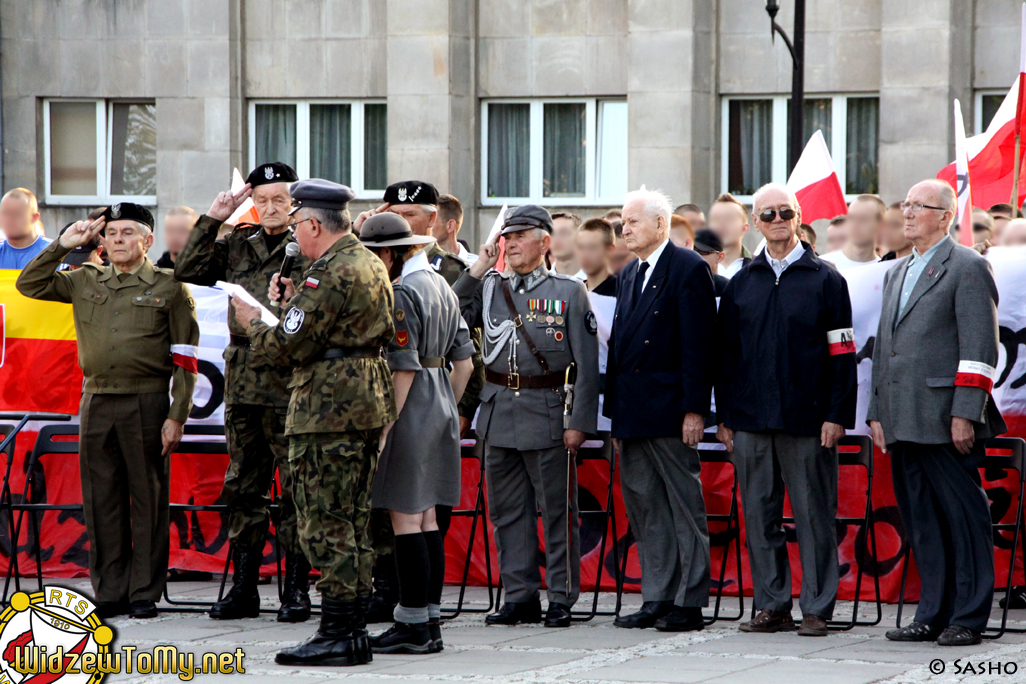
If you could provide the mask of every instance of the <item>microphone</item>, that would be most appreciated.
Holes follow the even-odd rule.
[[[300,248],[297,242],[291,242],[286,245],[285,251],[286,255],[282,263],[279,273],[279,306],[283,305],[285,286],[281,281],[289,276],[294,266],[296,258],[300,253]]]

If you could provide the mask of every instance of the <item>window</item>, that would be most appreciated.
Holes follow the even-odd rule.
[[[281,161],[293,166],[300,178],[322,178],[350,186],[360,198],[380,196],[387,184],[387,127],[386,104],[378,102],[348,101],[252,101],[250,105],[249,155],[251,168],[267,162]]]
[[[967,135],[984,133],[1000,107],[1008,91],[978,91],[976,94],[976,101],[974,109],[974,132],[967,131]]]
[[[721,144],[722,190],[731,192],[746,202],[761,185],[771,181],[786,182],[787,172],[789,96],[774,96],[758,98],[724,98],[722,105],[723,130]],[[857,194],[878,192],[879,100],[876,96],[811,96],[803,102],[803,130],[805,143],[818,129],[822,131],[830,151],[838,178],[850,200]]]
[[[47,202],[53,204],[100,204],[121,201],[132,201],[144,204],[156,204],[156,108],[154,102],[139,102],[92,100],[46,100],[44,104],[45,192]]]
[[[581,99],[486,101],[482,103],[482,204],[496,206],[508,202],[522,203],[528,201],[549,205],[598,205],[619,203],[627,190],[627,103],[623,100]]]

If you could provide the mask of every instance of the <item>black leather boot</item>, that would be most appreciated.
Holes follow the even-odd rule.
[[[399,585],[395,563],[395,557],[391,554],[379,556],[376,560],[373,571],[373,583],[374,591],[366,610],[366,619],[368,623],[394,622],[394,610],[399,601]]]
[[[302,644],[279,652],[274,659],[276,663],[286,665],[349,666],[369,663],[373,659],[365,631],[357,628],[360,618],[358,600],[343,601],[322,596],[320,625],[316,633]]]
[[[259,617],[260,600],[257,585],[262,554],[256,550],[233,547],[232,559],[234,566],[233,585],[228,594],[210,608],[209,617],[216,619],[232,619]]]
[[[286,558],[286,572],[282,603],[277,615],[277,621],[294,623],[307,621],[310,617],[311,605],[309,594],[309,579],[310,565],[305,556],[302,552],[292,554]]]

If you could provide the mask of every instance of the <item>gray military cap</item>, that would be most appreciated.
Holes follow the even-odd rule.
[[[321,179],[309,179],[292,183],[290,187],[290,193],[292,200],[292,208],[290,215],[294,213],[301,208],[318,208],[338,210],[345,210],[349,202],[355,198],[355,194],[352,189],[344,185]]]
[[[552,220],[548,210],[538,205],[528,204],[517,207],[509,212],[506,217],[501,231],[501,235],[537,228],[541,228],[550,234],[553,232]]]
[[[428,244],[435,241],[434,237],[414,235],[406,219],[392,212],[384,212],[370,217],[364,221],[360,231],[360,242],[369,248],[378,248],[409,245],[419,245]]]

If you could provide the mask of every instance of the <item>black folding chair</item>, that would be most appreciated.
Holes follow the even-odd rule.
[[[996,532],[1013,532],[1012,544],[1005,590],[1007,598],[1011,596],[1016,555],[1019,548],[1026,554],[1026,528],[1023,517],[1024,495],[1026,488],[1026,441],[1021,438],[995,437],[987,440],[985,444],[985,455],[979,467],[988,470],[1017,470],[1019,477],[1018,497],[1016,501],[1016,520],[1014,524],[1002,523],[992,523],[992,529]],[[1026,633],[1026,628],[1013,628],[1007,626],[1008,600],[1006,604],[1002,611],[1001,627],[997,628],[988,627],[982,637],[986,639],[998,639],[1006,633]],[[896,627],[900,629],[911,548],[910,544],[904,555],[902,577],[896,621]],[[1025,535],[1020,537],[1020,531]]]
[[[605,562],[606,540],[611,528],[613,540],[613,568],[619,567],[619,551],[616,542],[616,529],[614,487],[617,458],[616,450],[612,446],[612,441],[607,432],[599,436],[602,441],[601,446],[578,449],[577,460],[604,460],[609,464],[607,493],[605,510],[579,510],[579,518],[594,517],[603,519],[602,534],[599,551],[599,557],[591,608],[587,611],[571,611],[571,620],[578,622],[586,622],[597,616],[616,616],[616,611],[598,611],[598,604]]]

